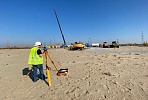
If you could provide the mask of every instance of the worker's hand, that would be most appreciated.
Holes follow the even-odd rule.
[[[51,70],[51,67],[48,67],[48,70]]]
[[[43,57],[43,54],[38,55],[41,57]]]
[[[46,67],[49,71],[50,70],[52,69],[50,67],[46,65]]]

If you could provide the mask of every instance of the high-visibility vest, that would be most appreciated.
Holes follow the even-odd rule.
[[[40,57],[37,53],[38,48],[37,47],[33,47],[30,51],[28,62],[28,64],[33,65],[43,64],[43,57]]]

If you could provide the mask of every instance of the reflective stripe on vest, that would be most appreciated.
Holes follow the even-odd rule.
[[[30,51],[28,62],[28,64],[34,65],[43,64],[43,58],[38,55],[37,52],[38,48],[37,47],[33,47]]]

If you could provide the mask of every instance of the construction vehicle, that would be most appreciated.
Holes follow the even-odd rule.
[[[94,47],[99,47],[99,43],[92,43],[91,46]]]
[[[58,42],[55,47],[58,48],[62,47],[61,46],[60,42],[59,44]]]
[[[103,42],[103,48],[108,48],[109,46],[107,42]]]
[[[69,48],[71,50],[82,50],[86,47],[85,46],[82,42],[76,42],[73,44],[72,42]]]
[[[99,44],[99,47],[102,47],[102,44]]]
[[[65,38],[63,34],[62,29],[60,23],[58,19],[58,17],[55,10],[54,11],[55,15],[59,26],[60,30],[64,43],[63,47],[64,45],[64,49],[67,45],[66,44]]]
[[[112,45],[111,43],[110,48],[119,48],[119,43],[115,42],[117,41],[112,41]]]
[[[90,44],[89,43],[85,43],[86,48],[87,47],[90,47]]]

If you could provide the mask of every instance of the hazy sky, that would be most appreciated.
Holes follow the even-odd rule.
[[[142,39],[141,38],[142,30],[144,37],[144,41],[148,41],[148,0],[0,0],[0,46],[9,45],[34,45],[34,41],[41,41],[44,45],[44,43],[49,44],[55,44],[59,42],[63,44],[62,37],[60,31],[53,9],[55,9],[62,28],[63,33],[65,37],[67,44],[69,44],[77,41],[81,41],[86,44],[88,41],[102,43],[105,41],[109,42],[118,39],[120,43],[141,43]]]

